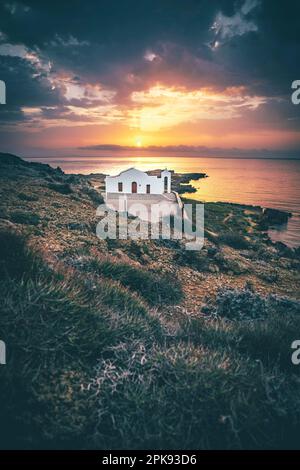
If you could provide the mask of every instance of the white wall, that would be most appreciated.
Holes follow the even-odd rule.
[[[170,193],[171,191],[171,172],[167,170],[165,170],[161,172],[161,176],[163,188],[164,189],[164,178],[166,177],[168,178],[167,193]],[[164,190],[162,191],[164,192]]]
[[[107,176],[105,180],[106,188],[106,192],[113,193],[119,193],[118,186],[119,182],[123,184],[123,189],[121,193],[132,193],[132,182],[137,182],[137,194],[146,194],[146,185],[150,183],[150,194],[164,194],[164,176],[168,177],[168,187],[167,192],[171,192],[171,172],[165,170],[161,173],[161,177],[153,176],[149,176],[148,174],[136,169],[130,169],[123,172],[116,176]]]

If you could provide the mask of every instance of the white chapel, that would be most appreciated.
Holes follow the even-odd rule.
[[[133,194],[158,194],[171,193],[171,171],[165,169],[157,176],[149,174],[146,172],[141,171],[134,168],[130,168],[122,172],[115,176],[106,176],[105,181],[105,185],[106,193]]]

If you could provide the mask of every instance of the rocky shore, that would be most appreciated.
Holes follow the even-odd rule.
[[[299,266],[299,250],[290,249],[281,243],[272,243],[266,232],[269,226],[287,219],[289,215],[281,211],[239,204],[221,203],[205,203],[205,245],[202,252],[189,255],[184,248],[184,243],[171,242],[135,241],[135,245],[140,247],[141,257],[140,261],[133,255],[131,262],[146,262],[150,269],[159,269],[177,272],[188,290],[206,293],[215,291],[219,282],[228,284],[241,285],[247,280],[253,282],[260,291],[269,292],[298,294],[295,283],[298,279],[296,274]],[[105,175],[66,175],[62,171],[40,163],[28,163],[17,157],[0,154],[1,177],[1,193],[0,214],[2,226],[6,224],[26,233],[33,244],[54,260],[64,258],[67,252],[87,245],[101,253],[116,256],[130,260],[130,240],[117,240],[113,243],[98,240],[95,234],[97,220],[95,209],[103,200],[100,192],[103,188]],[[192,180],[207,176],[202,174],[173,174],[174,188],[180,192],[181,185],[185,186]],[[184,202],[195,203],[195,201],[183,198]],[[276,276],[277,280],[276,284],[270,281]],[[189,286],[192,278],[196,286]],[[182,261],[175,261],[176,257]]]
[[[184,240],[99,240],[96,235],[96,208],[102,201],[103,175],[68,175],[47,165],[26,162],[15,156],[0,154],[0,253],[1,295],[0,336],[13,351],[13,360],[5,369],[6,378],[0,388],[0,399],[10,397],[6,413],[0,418],[9,421],[13,431],[17,426],[20,445],[77,445],[96,448],[127,448],[163,445],[167,448],[179,448],[184,434],[189,436],[184,448],[228,448],[264,446],[260,431],[262,422],[273,446],[282,445],[286,434],[297,436],[293,424],[300,413],[295,400],[300,392],[290,368],[290,343],[299,327],[300,250],[272,243],[265,231],[269,224],[287,216],[247,205],[222,203],[205,203],[205,243],[201,252],[186,251]],[[198,177],[194,175],[174,175],[176,190]],[[16,413],[16,397],[20,400],[17,424],[13,421]],[[269,387],[276,392],[276,398],[269,399]],[[296,411],[289,406],[295,402]]]

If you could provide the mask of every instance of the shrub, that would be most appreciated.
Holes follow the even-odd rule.
[[[73,190],[70,184],[68,183],[49,183],[48,186],[48,188],[52,190],[61,194],[66,195],[73,193]]]
[[[133,240],[131,240],[129,244],[128,246],[127,244],[127,251],[137,259],[141,259],[145,254],[149,256],[150,252],[149,248],[146,243],[137,242]]]
[[[214,255],[213,260],[222,271],[226,272],[230,272],[236,275],[243,274],[241,273],[247,272],[248,268],[240,263],[239,261],[228,256],[224,256],[221,252],[217,252],[215,256]]]
[[[72,231],[77,230],[81,232],[88,231],[92,230],[90,224],[86,223],[78,222],[74,221],[72,222],[68,222],[66,225],[68,229]]]
[[[18,194],[18,198],[24,201],[38,201],[38,197],[35,195],[30,195],[22,192]]]
[[[68,183],[73,184],[79,184],[81,180],[80,176],[74,174],[72,175],[67,175],[69,176],[64,175],[64,176]]]
[[[166,239],[160,238],[152,241],[157,245],[157,246],[170,249],[180,249],[181,247],[180,241],[175,239]]]
[[[15,211],[15,212],[10,213],[10,219],[14,222],[19,224],[38,225],[40,222],[40,218],[38,214],[36,214],[28,212],[19,211]]]
[[[206,253],[201,252],[197,252],[189,250],[182,249],[182,250],[176,252],[174,256],[174,260],[179,264],[184,266],[188,266],[193,268],[199,271],[207,271],[209,268],[209,263],[210,261]]]
[[[120,248],[121,245],[121,241],[117,239],[110,238],[106,238],[105,240],[107,247],[108,251],[114,250],[115,249]]]
[[[259,277],[263,280],[269,283],[275,284],[280,278],[278,270],[274,269],[272,271],[264,272],[259,273]]]
[[[104,203],[104,201],[103,197],[100,192],[96,190],[92,187],[88,186],[83,186],[81,190],[82,192],[83,193],[87,195],[93,203],[95,207],[98,207],[99,205]]]
[[[9,217],[7,209],[3,207],[0,207],[0,219],[8,219]]]
[[[224,288],[220,288],[218,291],[215,302],[211,302],[201,308],[203,312],[227,318],[233,320],[245,320],[264,319],[273,312],[279,312],[283,314],[289,312],[300,312],[300,302],[288,299],[288,298],[271,295],[263,297],[247,288],[242,289]]]
[[[229,246],[236,249],[248,249],[249,247],[249,243],[245,238],[245,237],[237,233],[228,232],[219,236],[219,242],[221,243]]]

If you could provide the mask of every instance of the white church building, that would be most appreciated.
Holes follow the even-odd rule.
[[[166,170],[161,171],[160,175],[156,176],[147,173],[134,168],[130,168],[122,172],[115,176],[106,176],[105,181],[105,187],[106,193],[125,194],[154,194],[158,195],[167,193],[171,193],[171,171]]]

